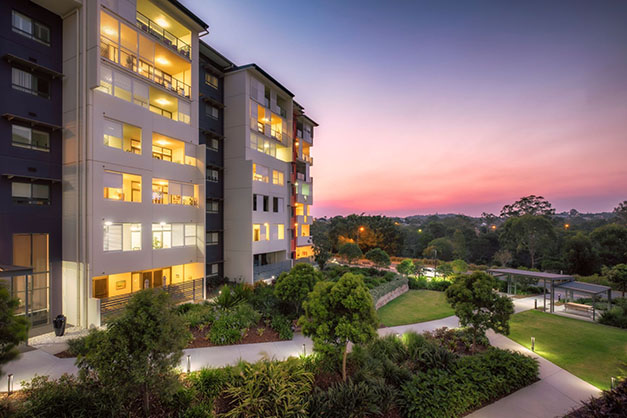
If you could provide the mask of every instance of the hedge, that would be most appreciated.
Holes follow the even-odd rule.
[[[397,278],[389,282],[384,283],[370,290],[370,293],[372,297],[373,301],[375,305],[380,298],[389,293],[404,285],[408,285],[408,278],[399,276]]]

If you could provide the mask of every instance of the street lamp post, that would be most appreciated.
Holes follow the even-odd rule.
[[[434,257],[434,266],[435,264],[434,270],[434,279],[436,276],[436,272],[435,270],[437,270],[437,249],[438,248],[434,249],[435,256]]]

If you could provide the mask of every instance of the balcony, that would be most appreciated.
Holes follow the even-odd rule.
[[[276,263],[258,266],[253,266],[253,281],[256,282],[262,280],[271,279],[274,275],[275,279],[280,273],[291,270],[292,264],[291,260],[288,259]]]
[[[161,41],[166,46],[191,61],[191,48],[189,44],[183,41],[143,14],[138,11],[136,15],[136,26],[143,31],[151,35]]]

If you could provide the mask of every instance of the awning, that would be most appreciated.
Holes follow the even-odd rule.
[[[53,79],[63,77],[63,74],[58,72],[54,70],[31,61],[26,59],[21,58],[12,54],[6,54],[3,58],[10,63],[16,63],[23,67],[30,69],[32,71],[37,71],[43,73],[52,77]]]
[[[23,275],[32,274],[34,268],[29,267],[10,265],[4,265],[0,264],[0,277],[10,277]]]
[[[2,176],[4,176],[8,178],[9,179],[16,178],[14,177],[21,178],[29,179],[32,181],[38,180],[43,181],[49,181],[54,183],[63,181],[61,180],[63,179],[59,178],[41,177],[24,174],[12,173],[3,173]]]
[[[607,292],[612,289],[607,286],[589,283],[574,281],[565,283],[554,286],[557,288],[571,290],[583,293],[592,294],[598,294]]]
[[[217,133],[217,132],[210,130],[208,130],[201,128],[199,129],[201,133],[208,136],[212,138],[223,140],[225,138],[224,136]]]
[[[57,125],[51,124],[37,120],[23,117],[18,115],[7,113],[3,113],[5,114],[1,115],[9,121],[15,120],[32,126],[36,126],[52,130],[62,129],[62,127]]]
[[[203,66],[204,69],[209,72],[219,77],[224,77],[224,73],[221,70],[214,66],[208,63],[205,63]]]

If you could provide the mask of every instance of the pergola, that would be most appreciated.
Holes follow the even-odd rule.
[[[570,292],[572,300],[574,297],[574,292],[576,292],[593,295],[593,298],[602,293],[607,293],[608,302],[608,306],[611,305],[611,288],[606,286],[599,285],[575,281],[574,276],[543,272],[537,272],[524,270],[505,268],[499,268],[497,269],[488,269],[487,272],[501,280],[507,280],[508,286],[507,292],[511,293],[513,278],[519,277],[535,279],[543,282],[543,311],[546,311],[547,281],[549,285],[550,312],[554,313],[555,291],[556,288],[563,289],[566,293]]]

